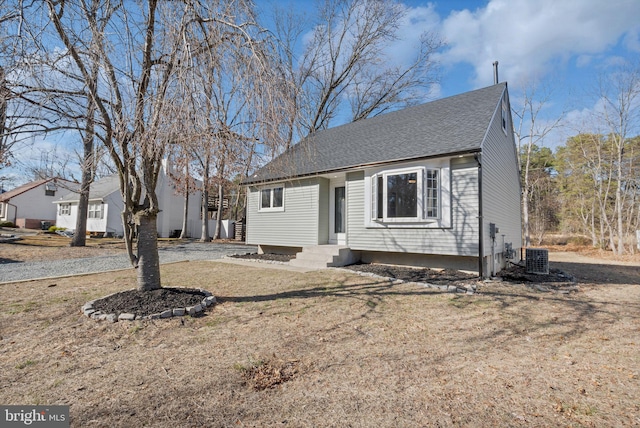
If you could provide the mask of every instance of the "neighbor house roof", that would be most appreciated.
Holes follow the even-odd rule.
[[[499,84],[397,111],[317,132],[295,145],[243,182],[249,184],[312,175],[382,163],[480,151],[484,139],[493,116],[500,103],[507,86],[504,82]]]
[[[53,181],[55,182],[62,179],[55,177],[52,178],[42,179],[30,182],[6,192],[0,194],[0,202],[4,202],[8,201],[12,198],[24,193],[37,187],[48,182]]]
[[[114,174],[103,178],[91,184],[90,189],[89,200],[103,200],[111,194],[119,190],[119,180],[118,175]],[[67,203],[79,201],[79,193],[75,192],[71,192],[58,199],[55,203]]]

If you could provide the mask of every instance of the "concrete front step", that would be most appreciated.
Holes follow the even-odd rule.
[[[332,245],[319,245],[317,246],[304,247],[302,251],[296,254],[296,258],[288,263],[293,266],[312,268],[322,268],[343,266],[357,262],[357,256],[346,246]]]

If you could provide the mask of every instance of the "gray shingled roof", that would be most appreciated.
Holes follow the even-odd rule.
[[[103,200],[109,195],[119,190],[119,181],[118,176],[114,174],[103,178],[91,184],[90,191],[89,200]],[[79,193],[75,192],[70,192],[55,202],[74,202],[79,200]]]
[[[248,184],[324,173],[362,166],[388,162],[473,152],[479,151],[494,113],[498,109],[507,84],[503,83],[397,111],[318,132],[300,142],[246,179],[243,184]]]

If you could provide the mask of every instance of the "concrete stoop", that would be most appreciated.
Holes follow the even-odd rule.
[[[319,245],[315,246],[303,247],[302,252],[298,252],[295,259],[293,259],[288,263],[293,266],[318,269],[319,268],[336,267],[345,266],[357,262],[357,257],[355,253],[351,251],[349,247],[337,245]]]

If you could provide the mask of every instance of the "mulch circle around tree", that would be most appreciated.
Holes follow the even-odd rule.
[[[89,302],[82,307],[84,314],[95,319],[107,319],[113,321],[120,319],[122,314],[126,319],[161,318],[167,318],[172,316],[189,315],[195,315],[201,313],[206,307],[215,303],[215,297],[209,292],[204,290],[191,288],[171,288],[167,287],[149,291],[129,290],[117,293]]]

